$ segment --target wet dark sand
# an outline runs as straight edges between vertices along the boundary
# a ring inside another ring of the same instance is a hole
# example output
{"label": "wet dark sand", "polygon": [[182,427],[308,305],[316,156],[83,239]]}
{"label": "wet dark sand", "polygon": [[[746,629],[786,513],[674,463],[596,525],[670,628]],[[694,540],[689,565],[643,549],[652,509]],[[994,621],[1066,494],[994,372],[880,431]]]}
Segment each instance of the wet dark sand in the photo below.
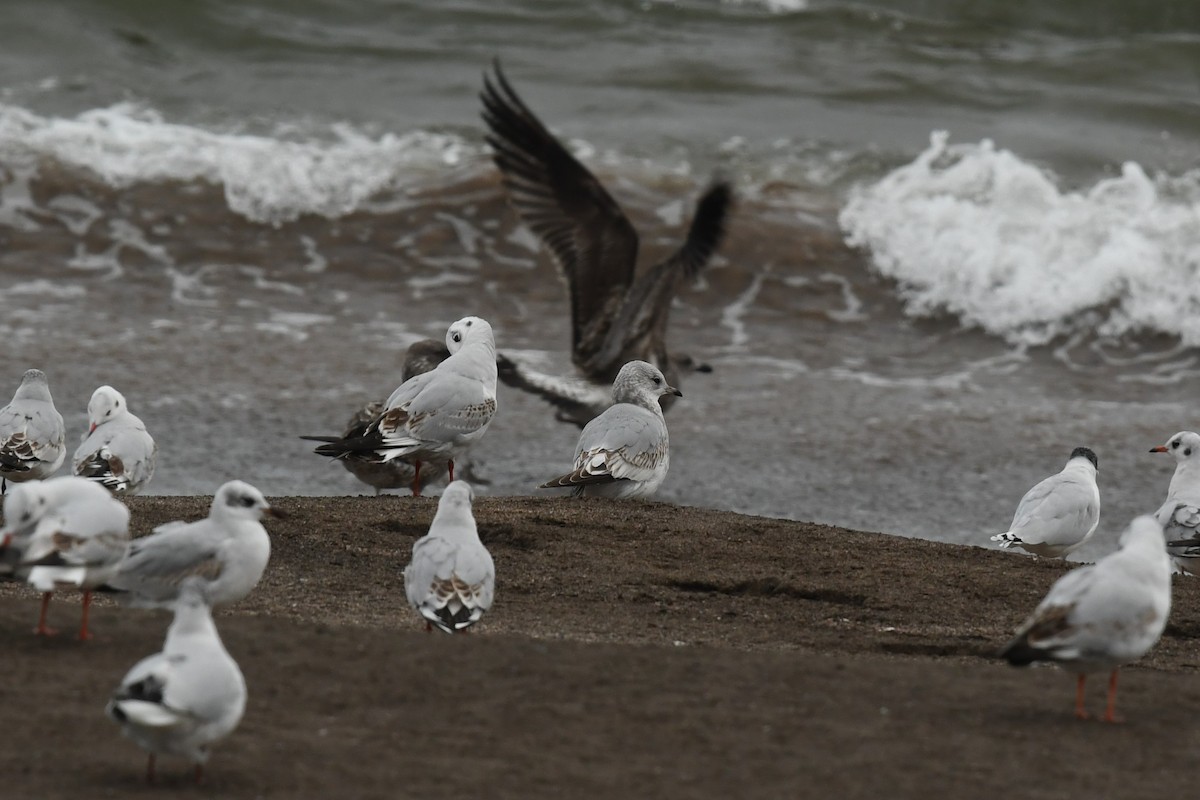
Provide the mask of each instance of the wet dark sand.
{"label": "wet dark sand", "polygon": [[[1186,749],[1200,727],[1200,581],[1177,579],[1172,623],[1157,649],[1121,675],[1120,726],[1073,719],[1073,678],[1053,668],[1011,669],[991,656],[1067,565],[987,550],[659,504],[519,498],[477,500],[476,517],[498,567],[497,604],[472,636],[425,634],[404,601],[401,574],[413,540],[426,531],[436,501],[384,498],[280,498],[289,519],[269,522],[275,549],[266,577],[252,596],[217,619],[223,638],[246,675],[251,699],[241,728],[215,749],[203,787],[193,787],[185,763],[163,758],[157,788],[143,784],[144,755],[102,715],[106,697],[130,665],[159,647],[170,615],[99,604],[93,616],[97,640],[82,645],[66,634],[45,642],[31,635],[39,599],[22,586],[0,588],[0,636],[4,652],[0,798],[43,798],[188,796],[232,798],[569,797],[938,797],[974,793],[983,797],[1184,796],[1193,790]],[[138,534],[163,521],[203,515],[205,497],[150,497],[131,500]],[[67,595],[52,606],[51,623],[70,631],[77,621],[77,601]],[[1093,679],[1091,708],[1102,709],[1103,680]]]}

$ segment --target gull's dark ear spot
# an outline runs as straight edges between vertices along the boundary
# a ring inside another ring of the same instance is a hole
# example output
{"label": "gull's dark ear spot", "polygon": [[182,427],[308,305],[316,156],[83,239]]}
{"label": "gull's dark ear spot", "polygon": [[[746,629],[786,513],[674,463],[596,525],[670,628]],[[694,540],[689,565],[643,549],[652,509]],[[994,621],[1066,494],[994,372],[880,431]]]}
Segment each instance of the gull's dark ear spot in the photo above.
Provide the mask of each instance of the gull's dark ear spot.
{"label": "gull's dark ear spot", "polygon": [[1190,456],[1192,452],[1192,448],[1185,448],[1184,453],[1185,456]]}
{"label": "gull's dark ear spot", "polygon": [[251,507],[255,505],[255,498],[249,495],[243,494],[231,493],[227,499],[227,504],[234,507]]}

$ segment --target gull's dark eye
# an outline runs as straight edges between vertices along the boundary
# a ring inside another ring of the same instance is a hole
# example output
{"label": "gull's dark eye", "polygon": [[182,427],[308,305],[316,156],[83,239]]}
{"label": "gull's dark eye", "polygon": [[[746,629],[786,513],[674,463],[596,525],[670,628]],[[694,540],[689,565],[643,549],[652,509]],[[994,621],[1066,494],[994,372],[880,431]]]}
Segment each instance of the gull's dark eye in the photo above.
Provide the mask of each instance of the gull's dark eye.
{"label": "gull's dark eye", "polygon": [[653,382],[656,386],[661,385],[662,381],[662,379],[657,376],[653,378]]}
{"label": "gull's dark eye", "polygon": [[112,411],[111,409],[107,411],[106,412],[105,417],[107,417],[111,416]]}
{"label": "gull's dark eye", "polygon": [[1178,448],[1180,444],[1180,440],[1176,440],[1171,442],[1171,447],[1174,449]]}
{"label": "gull's dark eye", "polygon": [[22,523],[27,522],[31,519],[32,514],[28,510],[22,515],[21,519]]}
{"label": "gull's dark eye", "polygon": [[253,507],[256,503],[255,498],[248,496],[241,496],[240,503],[245,507]]}
{"label": "gull's dark eye", "polygon": [[452,334],[452,340],[457,343],[461,342],[462,338],[461,334],[457,332]]}

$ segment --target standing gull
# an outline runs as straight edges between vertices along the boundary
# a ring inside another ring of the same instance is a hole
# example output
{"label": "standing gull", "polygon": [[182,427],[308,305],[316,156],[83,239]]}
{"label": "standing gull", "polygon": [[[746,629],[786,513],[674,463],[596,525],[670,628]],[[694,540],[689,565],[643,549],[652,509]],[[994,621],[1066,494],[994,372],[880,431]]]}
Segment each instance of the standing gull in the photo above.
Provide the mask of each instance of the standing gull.
{"label": "standing gull", "polygon": [[1058,580],[1000,655],[1016,667],[1040,660],[1055,661],[1065,669],[1078,674],[1075,716],[1086,719],[1084,696],[1087,674],[1111,670],[1105,721],[1114,722],[1118,669],[1147,653],[1159,639],[1165,627],[1170,609],[1171,566],[1163,542],[1163,530],[1149,515],[1135,518],[1120,537],[1119,549],[1093,564],[1075,569]]}
{"label": "standing gull", "polygon": [[64,424],[61,416],[55,409],[45,373],[36,369],[25,371],[21,384],[9,404],[0,409],[0,495],[6,491],[8,481],[17,482],[42,479],[53,474],[63,462],[66,453]]}
{"label": "standing gull", "polygon": [[654,363],[674,386],[680,369],[698,369],[689,358],[668,354],[666,339],[670,307],[683,281],[694,279],[707,264],[723,238],[733,193],[728,183],[717,181],[702,196],[682,247],[663,262],[637,275],[639,237],[629,220],[600,182],[555,138],[512,88],[496,61],[492,78],[485,75],[481,97],[488,142],[514,210],[547,248],[567,285],[571,308],[573,362],[583,380],[542,375],[501,355],[500,375],[506,384],[537,394],[558,407],[557,418],[582,426],[608,406],[608,388],[623,364],[636,359]]}
{"label": "standing gull", "polygon": [[[374,488],[377,497],[384,489],[411,489],[416,474],[413,464],[400,457],[385,462],[377,460],[373,453],[352,452],[336,459],[359,480]],[[402,369],[402,382],[432,370],[462,345],[447,338],[446,344],[430,339],[419,340],[407,348]],[[386,410],[386,401],[372,401],[354,413],[341,436],[301,436],[306,440],[334,443],[362,438],[370,425]],[[429,463],[422,469],[418,489],[422,490],[443,477],[446,471],[443,464]]]}
{"label": "standing gull", "polygon": [[121,725],[122,732],[148,752],[147,781],[154,782],[156,755],[161,754],[180,756],[195,764],[195,781],[201,781],[210,745],[232,732],[243,716],[247,698],[246,684],[239,667],[226,650],[214,624],[201,579],[189,578],[181,587],[178,600],[174,603],[175,617],[168,630],[162,651],[140,661],[127,673],[106,707],[107,715]]}
{"label": "standing gull", "polygon": [[492,557],[480,540],[471,508],[473,493],[468,482],[459,480],[451,483],[442,494],[436,513],[428,533],[414,543],[411,563],[404,569],[405,591],[410,604],[426,620],[426,631],[435,625],[446,633],[460,632],[475,624],[491,606],[494,594],[495,569]]}
{"label": "standing gull", "polygon": [[109,586],[128,593],[123,599],[138,607],[170,607],[178,596],[181,584],[192,575],[201,578],[210,604],[215,607],[233,604],[244,598],[259,582],[270,557],[270,538],[260,521],[263,515],[282,516],[281,512],[271,507],[258,489],[236,479],[222,485],[215,495],[207,518],[190,523],[178,521],[159,526],[152,535],[132,541]]}
{"label": "standing gull", "polygon": [[1016,546],[1039,556],[1060,558],[1079,548],[1094,534],[1099,522],[1100,500],[1097,482],[1098,461],[1094,451],[1085,447],[1076,447],[1063,470],[1041,481],[1026,493],[1020,502],[1008,531],[990,538],[1000,543],[1001,548]]}
{"label": "standing gull", "polygon": [[95,390],[88,404],[89,430],[74,455],[73,470],[76,475],[97,482],[115,494],[133,495],[139,492],[152,478],[156,464],[157,446],[140,418],[130,412],[123,395],[113,387],[105,385]]}
{"label": "standing gull", "polygon": [[81,623],[78,638],[84,640],[93,638],[87,626],[92,590],[103,585],[113,576],[129,541],[129,510],[100,486],[80,478],[68,476],[42,481],[33,481],[19,485],[5,498],[4,509],[7,526],[0,534],[5,562],[12,564],[15,577],[23,578],[43,594],[39,621],[35,634],[51,635],[56,632],[46,626],[46,616],[53,592],[68,588],[82,591]]}
{"label": "standing gull", "polygon": [[481,318],[470,316],[454,322],[447,331],[447,346],[452,354],[431,370],[406,380],[390,395],[383,412],[368,424],[360,436],[335,440],[314,449],[317,454],[338,458],[359,458],[378,463],[384,463],[400,458],[411,462],[414,469],[412,492],[416,497],[420,495],[422,465],[427,464],[446,465],[450,480],[454,481],[454,461],[484,435],[497,410],[496,387],[497,374],[495,345],[490,324]]}
{"label": "standing gull", "polygon": [[669,444],[667,430],[659,398],[664,395],[682,396],[681,392],[669,384],[658,368],[644,361],[632,361],[622,367],[612,387],[612,405],[585,426],[578,440],[574,470],[544,483],[539,488],[575,488],[575,494],[616,498],[646,497],[654,493],[665,478],[669,464]]}
{"label": "standing gull", "polygon": [[1190,575],[1200,573],[1200,435],[1190,431],[1183,431],[1172,436],[1166,444],[1151,448],[1150,453],[1168,452],[1176,458],[1177,465],[1168,489],[1167,498],[1155,514],[1156,520],[1163,526],[1168,552],[1177,571]]}

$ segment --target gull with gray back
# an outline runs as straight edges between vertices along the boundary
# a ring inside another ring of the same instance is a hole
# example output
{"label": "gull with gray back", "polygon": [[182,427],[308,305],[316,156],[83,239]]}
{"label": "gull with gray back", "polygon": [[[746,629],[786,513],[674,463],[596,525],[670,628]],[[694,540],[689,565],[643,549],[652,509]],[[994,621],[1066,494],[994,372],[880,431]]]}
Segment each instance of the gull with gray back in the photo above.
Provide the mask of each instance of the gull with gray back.
{"label": "gull with gray back", "polygon": [[404,381],[390,396],[382,413],[369,423],[360,435],[335,440],[315,448],[317,454],[342,459],[357,458],[379,464],[402,458],[414,467],[413,495],[420,495],[422,466],[428,463],[446,466],[450,481],[454,480],[454,462],[485,434],[497,410],[496,382],[497,376],[495,342],[490,324],[481,318],[470,316],[457,321],[447,330],[447,345],[452,354],[431,370]]}
{"label": "gull with gray back", "polygon": [[178,597],[181,584],[191,576],[201,579],[206,596],[213,607],[227,606],[243,599],[257,585],[268,563],[271,549],[270,538],[261,521],[264,514],[280,517],[282,513],[270,505],[257,488],[236,479],[222,485],[215,495],[207,518],[193,522],[173,522],[158,526],[151,535],[132,541],[109,586],[124,593],[120,599],[134,606],[169,608]]}
{"label": "gull with gray back", "polygon": [[149,752],[146,777],[152,784],[155,779],[156,757],[161,754],[185,758],[193,764],[195,780],[199,784],[213,744],[228,735],[237,727],[244,713],[247,697],[246,683],[240,669],[223,645],[211,615],[203,578],[192,577],[183,582],[174,605],[174,618],[167,632],[162,651],[141,660],[128,672],[112,695],[106,709],[107,715],[121,726],[122,733]]}
{"label": "gull with gray back", "polygon": [[1149,515],[1134,519],[1120,537],[1119,549],[1093,564],[1074,569],[1058,579],[1030,617],[1022,624],[1000,655],[1016,667],[1039,661],[1053,661],[1068,671],[1077,673],[1076,717],[1086,718],[1085,687],[1087,674],[1111,670],[1105,721],[1114,722],[1118,668],[1142,657],[1158,641],[1166,625],[1171,605],[1171,566],[1164,545],[1162,527]]}
{"label": "gull with gray back", "polygon": [[1176,459],[1176,467],[1169,486],[1166,499],[1155,514],[1155,518],[1163,527],[1169,553],[1176,571],[1190,575],[1200,573],[1200,434],[1183,430],[1171,437],[1166,444],[1151,448],[1150,453],[1169,453]]}
{"label": "gull with gray back", "polygon": [[667,429],[659,398],[664,395],[682,396],[681,392],[669,384],[660,369],[644,361],[632,361],[623,366],[612,386],[612,405],[585,426],[578,441],[574,466],[571,471],[544,483],[537,488],[573,488],[576,495],[628,498],[651,496],[665,479],[669,465],[669,442]]}
{"label": "gull with gray back", "polygon": [[492,557],[480,539],[472,512],[473,491],[467,482],[460,480],[451,483],[443,493],[428,533],[414,543],[411,562],[404,570],[405,589],[410,605],[425,619],[427,631],[434,626],[447,633],[461,632],[474,625],[491,606],[494,595],[495,568]]}
{"label": "gull with gray back", "polygon": [[[381,462],[373,452],[351,452],[335,459],[360,481],[374,488],[376,496],[386,489],[411,489],[417,476],[413,463],[403,457]],[[406,350],[402,371],[402,382],[430,371],[460,348],[461,343],[449,341],[445,344],[432,339],[423,339],[412,344]],[[302,436],[301,439],[332,444],[360,439],[367,433],[369,426],[386,411],[386,401],[381,400],[368,403],[353,414],[340,436]],[[443,479],[447,471],[445,464],[426,463],[421,471],[417,488],[421,492],[428,486]]]}
{"label": "gull with gray back", "polygon": [[1076,447],[1062,471],[1041,481],[1026,493],[1019,504],[1009,530],[990,539],[1000,543],[1001,548],[1016,546],[1036,555],[1054,558],[1064,557],[1087,542],[1097,529],[1100,511],[1100,497],[1097,483],[1098,461],[1094,451],[1085,447]]}
{"label": "gull with gray back", "polygon": [[115,494],[133,495],[141,491],[153,477],[157,456],[157,446],[141,419],[130,412],[124,396],[113,387],[105,385],[95,389],[88,405],[89,428],[73,457],[73,470],[76,475],[96,482]]}
{"label": "gull with gray back", "polygon": [[7,483],[41,479],[51,476],[63,463],[66,452],[64,422],[53,403],[45,373],[35,368],[25,372],[21,383],[9,404],[0,409],[0,495],[7,490]]}
{"label": "gull with gray back", "polygon": [[0,533],[0,551],[12,577],[24,580],[43,594],[37,634],[50,635],[56,632],[46,626],[46,618],[52,594],[58,590],[82,591],[81,623],[78,638],[83,641],[93,637],[87,626],[93,590],[103,585],[114,575],[129,542],[129,510],[100,486],[72,475],[41,481],[32,481],[17,485],[4,499],[6,527]]}

